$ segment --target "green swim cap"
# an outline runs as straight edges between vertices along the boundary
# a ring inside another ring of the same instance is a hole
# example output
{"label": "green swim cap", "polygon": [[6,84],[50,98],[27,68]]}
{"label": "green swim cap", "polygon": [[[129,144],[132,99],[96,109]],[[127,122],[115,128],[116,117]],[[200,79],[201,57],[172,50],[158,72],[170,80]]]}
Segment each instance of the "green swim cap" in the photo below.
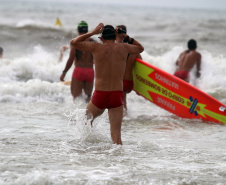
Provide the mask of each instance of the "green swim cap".
{"label": "green swim cap", "polygon": [[78,25],[77,27],[79,32],[82,33],[87,33],[88,31],[88,25],[85,21],[81,21]]}

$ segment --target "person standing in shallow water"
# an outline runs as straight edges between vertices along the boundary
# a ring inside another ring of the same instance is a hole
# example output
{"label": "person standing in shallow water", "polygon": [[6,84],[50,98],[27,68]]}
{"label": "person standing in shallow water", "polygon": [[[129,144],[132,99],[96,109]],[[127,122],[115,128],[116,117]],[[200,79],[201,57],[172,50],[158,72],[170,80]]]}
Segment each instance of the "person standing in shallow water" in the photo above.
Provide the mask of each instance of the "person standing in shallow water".
{"label": "person standing in shallow water", "polygon": [[[128,54],[137,54],[143,52],[143,46],[139,42],[125,34],[122,35],[123,37],[128,39],[131,43],[133,40],[133,44],[119,43],[115,43],[116,36],[116,32],[113,26],[109,25],[104,26],[101,22],[93,31],[79,36],[71,41],[71,45],[79,49],[85,51],[91,51],[94,57],[95,71],[95,90],[91,100],[87,106],[87,118],[91,120],[91,126],[94,119],[99,116],[107,109],[110,122],[110,126],[111,136],[114,144],[122,144],[121,137],[121,127],[123,115],[123,106],[124,102],[123,89],[123,76],[125,71],[126,65],[126,61]],[[102,43],[92,42],[88,42],[86,38],[102,33],[101,38]]]}
{"label": "person standing in shallow water", "polygon": [[201,61],[201,55],[200,53],[196,51],[197,45],[196,41],[192,39],[188,41],[188,49],[181,53],[177,61],[176,62],[177,68],[174,74],[174,76],[176,76],[181,79],[187,82],[189,82],[189,73],[190,71],[194,66],[196,63],[196,77],[200,77]]}
{"label": "person standing in shallow water", "polygon": [[[74,61],[75,67],[72,75],[71,86],[71,93],[74,99],[81,95],[83,90],[87,97],[85,102],[89,102],[93,89],[94,74],[93,63],[93,56],[91,52],[87,51],[82,51],[77,49],[73,46],[71,46],[70,49],[70,53],[66,65],[60,78],[61,81],[64,81],[65,76],[67,72],[71,67]],[[77,27],[78,31],[78,34],[81,35],[86,34],[88,31],[88,25],[85,21],[81,21],[78,25]],[[86,38],[86,41],[90,42],[94,42],[94,40],[90,38]]]}
{"label": "person standing in shallow water", "polygon": [[[132,70],[133,72],[133,67],[136,61],[136,58],[142,59],[142,58],[139,52],[138,54],[129,54],[126,61],[126,67],[125,72],[123,78],[123,87],[124,99],[124,103],[125,115],[127,111],[127,97],[126,99],[127,94],[131,92],[133,89],[133,77]],[[125,39],[122,34],[126,34],[127,32],[126,26],[124,25],[119,25],[115,27],[117,28],[115,29],[119,30],[119,29],[123,31],[118,31],[117,30],[116,38],[116,42],[121,43],[128,43],[128,40]],[[134,43],[130,43],[128,44],[132,44]]]}

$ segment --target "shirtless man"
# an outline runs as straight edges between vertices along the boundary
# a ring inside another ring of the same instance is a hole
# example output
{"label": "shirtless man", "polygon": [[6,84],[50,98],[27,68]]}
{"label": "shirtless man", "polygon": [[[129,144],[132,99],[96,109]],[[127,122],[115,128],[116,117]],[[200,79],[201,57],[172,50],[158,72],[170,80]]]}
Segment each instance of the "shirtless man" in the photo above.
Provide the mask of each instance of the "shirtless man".
{"label": "shirtless man", "polygon": [[[91,52],[87,51],[83,51],[79,50],[72,46],[71,46],[70,50],[70,54],[65,67],[62,74],[60,78],[61,81],[64,81],[64,78],[67,72],[71,67],[74,61],[75,66],[72,77],[71,84],[71,93],[74,99],[82,94],[82,90],[85,90],[84,91],[87,96],[86,101],[89,102],[91,98],[91,94],[93,90],[94,73],[93,64],[93,57]],[[78,35],[82,35],[88,32],[88,25],[85,21],[81,21],[78,25]],[[86,38],[87,43],[88,42],[94,42],[94,40],[90,38]]]}
{"label": "shirtless man", "polygon": [[[116,33],[114,27],[100,23],[93,31],[86,34],[81,35],[77,37],[71,41],[71,45],[81,50],[93,52],[92,53],[94,57],[95,71],[95,90],[91,100],[87,106],[87,117],[92,119],[91,124],[94,119],[102,114],[107,107],[108,111],[108,114],[110,122],[110,126],[111,136],[114,144],[122,144],[121,137],[121,127],[123,115],[123,77],[125,70],[126,65],[126,61],[128,54],[137,54],[143,52],[143,46],[137,41],[128,37],[129,43],[133,40],[133,44],[129,44],[115,43]],[[99,34],[102,33],[101,38],[103,44],[95,42],[90,42],[86,41],[86,39],[96,34]],[[128,35],[124,34],[124,39]]]}
{"label": "shirtless man", "polygon": [[197,68],[196,73],[196,77],[200,77],[201,56],[201,54],[200,53],[196,51],[197,45],[195,40],[192,39],[188,41],[188,50],[186,50],[182,53],[180,55],[176,63],[177,67],[177,69],[175,73],[173,74],[176,76],[187,82],[189,82],[189,72],[193,67],[196,63]]}
{"label": "shirtless man", "polygon": [[[133,67],[136,61],[136,58],[142,59],[141,55],[139,54],[129,54],[126,63],[126,67],[125,72],[123,78],[123,84],[124,102],[124,107],[126,112],[127,110],[127,104],[126,95],[132,91],[133,87],[133,77],[132,70],[133,72]],[[120,29],[123,31],[117,31],[116,38],[116,42],[121,43],[125,43],[129,42],[123,37],[125,36],[121,35],[127,32],[126,26],[124,25],[118,25],[117,27],[116,25],[116,30]],[[131,44],[133,43],[128,43]]]}

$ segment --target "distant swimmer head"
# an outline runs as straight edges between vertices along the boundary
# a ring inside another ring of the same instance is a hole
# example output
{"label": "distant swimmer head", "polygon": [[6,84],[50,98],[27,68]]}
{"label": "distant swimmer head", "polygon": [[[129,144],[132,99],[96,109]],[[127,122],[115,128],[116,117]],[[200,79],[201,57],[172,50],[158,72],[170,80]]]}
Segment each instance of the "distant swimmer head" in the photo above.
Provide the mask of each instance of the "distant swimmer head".
{"label": "distant swimmer head", "polygon": [[188,45],[189,50],[195,50],[197,48],[197,44],[195,40],[193,39],[191,39],[189,40],[187,45]]}
{"label": "distant swimmer head", "polygon": [[81,21],[78,25],[77,27],[78,31],[78,32],[83,33],[87,33],[88,31],[88,25],[85,21]]}
{"label": "distant swimmer head", "polygon": [[103,29],[102,35],[103,39],[108,40],[115,40],[116,36],[115,30],[113,26],[109,25],[105,25],[107,26],[104,26],[104,31]]}

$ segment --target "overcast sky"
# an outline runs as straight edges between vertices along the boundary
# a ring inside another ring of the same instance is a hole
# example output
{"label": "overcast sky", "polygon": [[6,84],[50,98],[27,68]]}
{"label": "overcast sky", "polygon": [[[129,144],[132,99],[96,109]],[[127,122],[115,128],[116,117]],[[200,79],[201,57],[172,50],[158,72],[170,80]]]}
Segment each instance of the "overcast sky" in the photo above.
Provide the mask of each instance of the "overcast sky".
{"label": "overcast sky", "polygon": [[[222,9],[226,10],[226,0],[81,0],[72,0],[75,2],[90,2],[94,3],[95,2],[109,4],[122,4],[141,5],[148,5],[162,7],[180,7],[185,8],[212,9]],[[71,0],[66,0],[69,1],[73,1]]]}

